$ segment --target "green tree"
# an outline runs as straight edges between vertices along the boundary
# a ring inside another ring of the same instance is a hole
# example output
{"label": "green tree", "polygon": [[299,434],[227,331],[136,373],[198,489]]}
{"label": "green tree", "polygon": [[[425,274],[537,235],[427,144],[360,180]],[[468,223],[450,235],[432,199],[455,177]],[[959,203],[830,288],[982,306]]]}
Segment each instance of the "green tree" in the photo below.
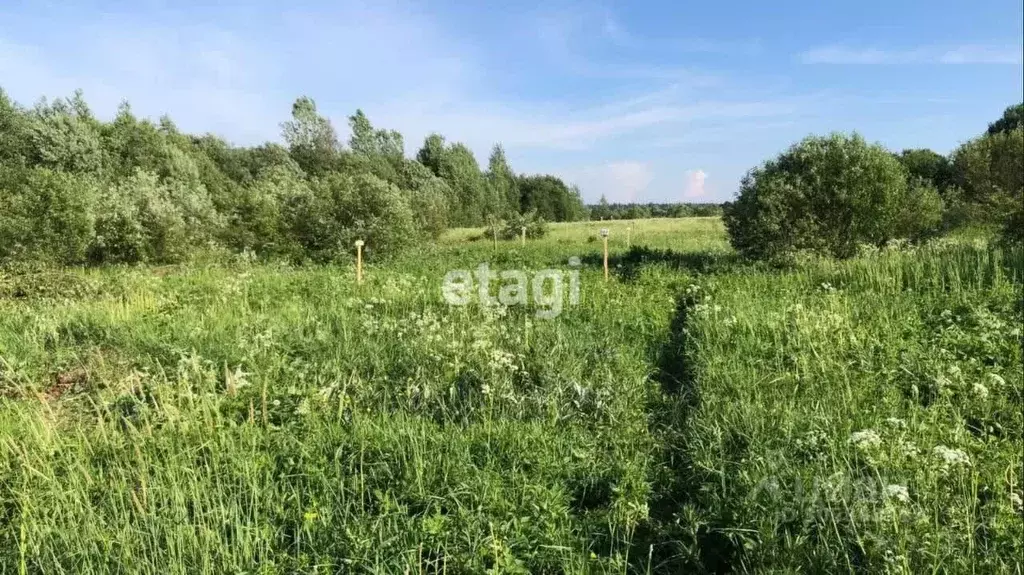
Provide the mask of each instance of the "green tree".
{"label": "green tree", "polygon": [[508,163],[504,150],[500,144],[495,144],[488,161],[487,181],[494,198],[493,203],[500,208],[497,212],[507,216],[521,211],[521,199],[515,175]]}
{"label": "green tree", "polygon": [[900,162],[907,170],[910,176],[925,179],[942,192],[954,184],[954,173],[952,165],[949,159],[929,149],[906,149],[901,152],[898,158]]}
{"label": "green tree", "polygon": [[29,152],[29,134],[28,117],[24,110],[13,101],[1,87],[0,89],[0,163],[8,165],[26,165]]}
{"label": "green tree", "polygon": [[322,175],[331,170],[336,162],[340,146],[335,129],[327,118],[318,113],[315,102],[311,98],[303,96],[295,101],[292,108],[292,119],[282,123],[282,136],[288,145],[291,155],[304,171],[312,175]]}
{"label": "green tree", "polygon": [[1007,107],[1000,119],[989,125],[987,132],[990,135],[1008,132],[1015,130],[1024,128],[1024,102]]}
{"label": "green tree", "polygon": [[407,198],[399,188],[371,174],[352,175],[334,173],[311,182],[312,193],[308,196],[296,198],[289,210],[289,224],[297,240],[311,259],[318,261],[347,260],[352,257],[354,240],[360,239],[366,242],[368,253],[387,253],[397,251],[411,244],[417,236],[415,220]]}
{"label": "green tree", "polygon": [[28,135],[30,150],[29,161],[35,165],[63,171],[97,173],[102,169],[103,158],[99,123],[92,115],[81,94],[78,90],[72,99],[54,101],[50,106],[44,101],[39,102],[30,115],[28,125]]}
{"label": "green tree", "polygon": [[60,264],[73,264],[84,262],[87,249],[94,236],[96,202],[99,186],[94,177],[52,170],[47,168],[0,165],[0,260],[34,260]]}
{"label": "green tree", "polygon": [[425,166],[438,176],[442,176],[442,164],[446,151],[446,147],[445,138],[439,134],[433,133],[426,137],[422,146],[418,152],[416,158],[421,164]]}
{"label": "green tree", "polygon": [[[908,188],[904,169],[892,154],[879,145],[870,145],[859,135],[833,134],[825,137],[808,137],[776,158],[749,172],[743,180],[737,199],[726,206],[724,217],[731,243],[743,255],[754,258],[770,258],[797,250],[810,250],[839,257],[855,255],[859,243],[878,244],[901,235],[919,235],[922,231],[912,227],[902,216],[908,203]],[[916,200],[921,206],[930,203],[922,198]],[[922,197],[930,192],[921,190]]]}
{"label": "green tree", "polygon": [[393,130],[376,130],[361,109],[349,118],[349,123],[352,134],[349,141],[349,147],[355,153],[370,156],[381,156],[391,159],[402,158],[404,154],[404,142],[401,134]]}
{"label": "green tree", "polygon": [[581,218],[585,212],[578,189],[570,188],[558,177],[551,175],[535,175],[531,176],[520,176],[517,181],[522,197],[522,208],[524,212],[535,211],[539,217],[547,221],[568,221]]}
{"label": "green tree", "polygon": [[608,201],[605,195],[602,194],[597,205],[592,211],[591,215],[593,219],[600,220],[606,220],[611,218],[611,209]]}
{"label": "green tree", "polygon": [[445,145],[444,138],[436,134],[432,134],[425,139],[423,145],[417,154],[418,161],[447,183],[452,195],[449,202],[452,211],[451,220],[452,225],[467,227],[481,225],[485,220],[485,216],[495,214],[495,207],[487,203],[486,181],[472,152],[468,147],[460,143]]}
{"label": "green tree", "polygon": [[427,237],[438,238],[449,226],[449,202],[453,195],[451,188],[445,180],[435,175],[427,168],[418,162],[406,159],[399,169],[401,181],[398,185],[407,195],[409,204],[414,216],[417,230]]}
{"label": "green tree", "polygon": [[969,204],[972,219],[984,223],[1002,223],[1024,200],[1024,127],[1012,130],[986,134],[964,144],[954,152],[952,161],[958,186],[963,190],[964,201]]}
{"label": "green tree", "polygon": [[156,173],[161,171],[165,144],[164,137],[150,121],[137,119],[132,112],[130,105],[126,102],[122,102],[113,121],[102,126],[101,135],[104,159],[104,169],[108,178],[115,180],[133,177],[137,170],[141,170]]}

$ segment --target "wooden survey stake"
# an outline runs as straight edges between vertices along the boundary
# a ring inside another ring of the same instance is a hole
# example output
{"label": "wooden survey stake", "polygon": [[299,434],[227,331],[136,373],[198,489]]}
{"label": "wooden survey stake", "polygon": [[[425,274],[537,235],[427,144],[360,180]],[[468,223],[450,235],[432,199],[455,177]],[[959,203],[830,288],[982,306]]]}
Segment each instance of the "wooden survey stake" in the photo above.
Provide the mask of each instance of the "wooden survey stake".
{"label": "wooden survey stake", "polygon": [[526,233],[527,229],[525,226],[521,228],[521,236],[522,246],[525,247],[526,243]]}
{"label": "wooden survey stake", "polygon": [[362,283],[362,239],[355,239],[355,283]]}
{"label": "wooden survey stake", "polygon": [[600,233],[603,239],[603,261],[604,273],[605,281],[608,281],[609,277],[608,252],[608,239],[609,231],[607,228],[601,228]]}

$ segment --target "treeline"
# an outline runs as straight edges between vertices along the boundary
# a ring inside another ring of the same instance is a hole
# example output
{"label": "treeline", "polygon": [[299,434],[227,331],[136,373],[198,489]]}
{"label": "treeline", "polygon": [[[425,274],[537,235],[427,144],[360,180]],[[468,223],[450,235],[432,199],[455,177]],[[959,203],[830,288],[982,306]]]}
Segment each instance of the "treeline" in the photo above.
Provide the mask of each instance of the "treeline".
{"label": "treeline", "polygon": [[591,220],[617,220],[655,218],[712,217],[722,215],[722,205],[713,203],[608,203],[603,195],[598,204],[588,205],[589,216]]}
{"label": "treeline", "polygon": [[946,157],[924,148],[894,153],[877,144],[869,144],[859,135],[834,134],[824,137],[809,137],[751,171],[744,178],[737,199],[724,206],[724,219],[732,245],[745,256],[758,259],[772,259],[806,250],[838,257],[853,256],[862,245],[881,245],[895,239],[919,240],[966,226],[1001,228],[1003,240],[1010,243],[1024,242],[1024,103],[1012,106],[981,135],[965,143]]}
{"label": "treeline", "polygon": [[268,143],[251,147],[234,146],[215,136],[183,134],[166,115],[155,123],[135,116],[126,102],[109,123],[95,118],[79,91],[70,98],[21,107],[0,90],[0,262],[30,260],[64,264],[158,262],[178,262],[202,250],[225,251],[301,261],[327,261],[350,257],[354,240],[363,238],[374,253],[394,252],[423,239],[435,237],[451,226],[479,226],[514,217],[551,221],[570,221],[587,217],[578,189],[551,175],[523,175],[513,172],[500,145],[495,145],[484,170],[468,147],[431,134],[413,159],[405,157],[402,134],[374,127],[361,110],[348,118],[352,136],[344,146],[331,122],[317,111],[314,101],[304,97],[295,101],[290,119],[281,125],[284,144]]}

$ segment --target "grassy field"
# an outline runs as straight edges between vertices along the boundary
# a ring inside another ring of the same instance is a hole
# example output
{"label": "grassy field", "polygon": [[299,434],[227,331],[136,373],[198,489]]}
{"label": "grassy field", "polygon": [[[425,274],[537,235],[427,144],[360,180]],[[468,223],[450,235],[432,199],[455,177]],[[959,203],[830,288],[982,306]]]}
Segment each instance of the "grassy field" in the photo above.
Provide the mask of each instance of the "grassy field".
{"label": "grassy field", "polygon": [[[873,252],[845,262],[809,260],[781,270],[738,263],[716,218],[552,225],[544,240],[492,242],[478,230],[454,230],[437,243],[392,261],[368,261],[365,282],[356,286],[352,268],[231,264],[0,273],[0,573],[456,573],[897,572],[1024,572],[1022,298],[1024,255],[965,240]],[[573,256],[581,257],[579,305],[566,304],[555,319],[540,319],[543,304],[449,306],[441,296],[444,274],[488,262],[492,270],[565,270]],[[597,229],[610,227],[612,279],[604,283]]]}

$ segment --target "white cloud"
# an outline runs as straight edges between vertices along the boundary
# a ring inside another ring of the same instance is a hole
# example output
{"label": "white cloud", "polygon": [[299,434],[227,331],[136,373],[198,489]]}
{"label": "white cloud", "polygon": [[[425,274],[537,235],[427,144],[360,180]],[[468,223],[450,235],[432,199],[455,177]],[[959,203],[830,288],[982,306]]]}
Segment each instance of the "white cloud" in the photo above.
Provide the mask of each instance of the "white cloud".
{"label": "white cloud", "polygon": [[685,175],[684,189],[683,194],[683,199],[687,201],[707,200],[707,192],[705,188],[705,183],[707,176],[705,172],[699,168],[695,170],[688,170]]}
{"label": "white cloud", "polygon": [[909,49],[858,48],[843,46],[828,46],[815,48],[802,53],[798,56],[802,62],[810,64],[988,64],[1018,64],[1022,62],[1022,50],[1021,46],[964,45],[948,48],[928,47],[920,47]]}

